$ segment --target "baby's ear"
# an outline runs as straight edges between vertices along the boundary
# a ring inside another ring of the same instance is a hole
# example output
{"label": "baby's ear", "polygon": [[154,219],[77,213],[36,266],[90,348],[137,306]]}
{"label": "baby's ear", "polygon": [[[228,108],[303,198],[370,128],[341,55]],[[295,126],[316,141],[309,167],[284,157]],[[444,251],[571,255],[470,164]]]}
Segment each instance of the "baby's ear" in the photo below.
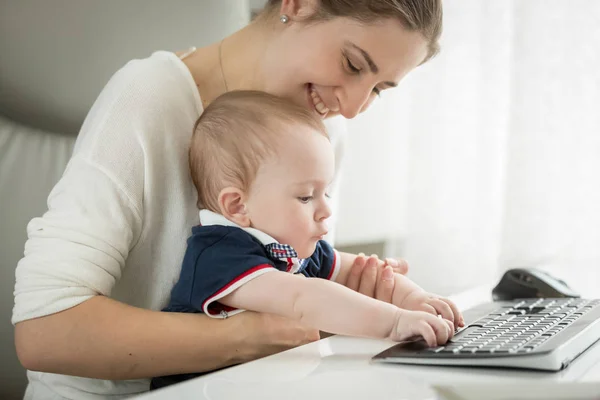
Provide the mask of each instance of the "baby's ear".
{"label": "baby's ear", "polygon": [[232,187],[228,187],[221,190],[218,200],[221,214],[229,220],[237,224],[242,227],[250,227],[250,220],[248,215],[247,215],[245,203],[246,199],[245,193],[240,189]]}

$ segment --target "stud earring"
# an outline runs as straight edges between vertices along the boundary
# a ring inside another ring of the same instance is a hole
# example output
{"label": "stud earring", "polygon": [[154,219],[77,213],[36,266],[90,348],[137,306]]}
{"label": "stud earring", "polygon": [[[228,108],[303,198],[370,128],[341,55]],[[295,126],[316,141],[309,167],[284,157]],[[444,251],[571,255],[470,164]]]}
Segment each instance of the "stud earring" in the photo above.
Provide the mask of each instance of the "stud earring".
{"label": "stud earring", "polygon": [[280,17],[280,21],[284,24],[285,24],[289,21],[289,17],[287,15],[283,14]]}

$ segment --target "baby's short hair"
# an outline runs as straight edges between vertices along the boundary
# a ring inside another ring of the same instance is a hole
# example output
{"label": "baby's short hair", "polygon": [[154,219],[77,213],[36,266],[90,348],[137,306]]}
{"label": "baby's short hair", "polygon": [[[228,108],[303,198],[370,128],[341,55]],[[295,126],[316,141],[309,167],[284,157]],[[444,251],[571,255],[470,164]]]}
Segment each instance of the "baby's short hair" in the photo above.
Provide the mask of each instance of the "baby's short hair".
{"label": "baby's short hair", "polygon": [[262,162],[268,157],[274,154],[276,142],[282,133],[280,128],[286,124],[294,123],[308,126],[327,137],[326,129],[322,121],[308,109],[295,104],[288,100],[261,91],[231,91],[220,96],[208,105],[195,124],[189,152],[189,162],[192,179],[198,193],[198,208],[219,212],[218,196],[225,187],[232,186],[247,191],[250,187]]}

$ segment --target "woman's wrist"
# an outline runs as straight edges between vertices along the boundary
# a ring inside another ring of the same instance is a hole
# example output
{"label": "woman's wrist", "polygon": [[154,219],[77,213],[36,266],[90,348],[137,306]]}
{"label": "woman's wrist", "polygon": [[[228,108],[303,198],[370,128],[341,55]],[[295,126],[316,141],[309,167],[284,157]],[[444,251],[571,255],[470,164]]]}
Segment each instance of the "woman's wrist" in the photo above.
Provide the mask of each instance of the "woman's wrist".
{"label": "woman's wrist", "polygon": [[223,322],[228,324],[227,334],[231,340],[230,346],[227,350],[227,354],[229,365],[233,365],[251,361],[260,357],[260,353],[259,349],[262,336],[257,319],[258,315],[247,311],[234,316]]}
{"label": "woman's wrist", "polygon": [[315,341],[320,339],[319,330],[307,327],[296,321],[271,314],[246,311],[231,318],[232,326],[232,335],[234,346],[234,356],[235,363],[247,362]]}

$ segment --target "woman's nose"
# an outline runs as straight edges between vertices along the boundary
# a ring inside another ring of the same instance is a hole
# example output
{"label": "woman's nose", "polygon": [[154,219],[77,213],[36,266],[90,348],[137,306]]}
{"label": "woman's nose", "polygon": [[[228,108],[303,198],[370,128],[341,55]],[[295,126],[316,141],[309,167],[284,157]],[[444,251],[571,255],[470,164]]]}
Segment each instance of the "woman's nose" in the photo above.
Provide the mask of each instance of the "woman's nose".
{"label": "woman's nose", "polygon": [[339,113],[347,119],[351,119],[355,117],[360,113],[368,108],[372,94],[372,87],[362,84],[339,89],[338,95]]}

